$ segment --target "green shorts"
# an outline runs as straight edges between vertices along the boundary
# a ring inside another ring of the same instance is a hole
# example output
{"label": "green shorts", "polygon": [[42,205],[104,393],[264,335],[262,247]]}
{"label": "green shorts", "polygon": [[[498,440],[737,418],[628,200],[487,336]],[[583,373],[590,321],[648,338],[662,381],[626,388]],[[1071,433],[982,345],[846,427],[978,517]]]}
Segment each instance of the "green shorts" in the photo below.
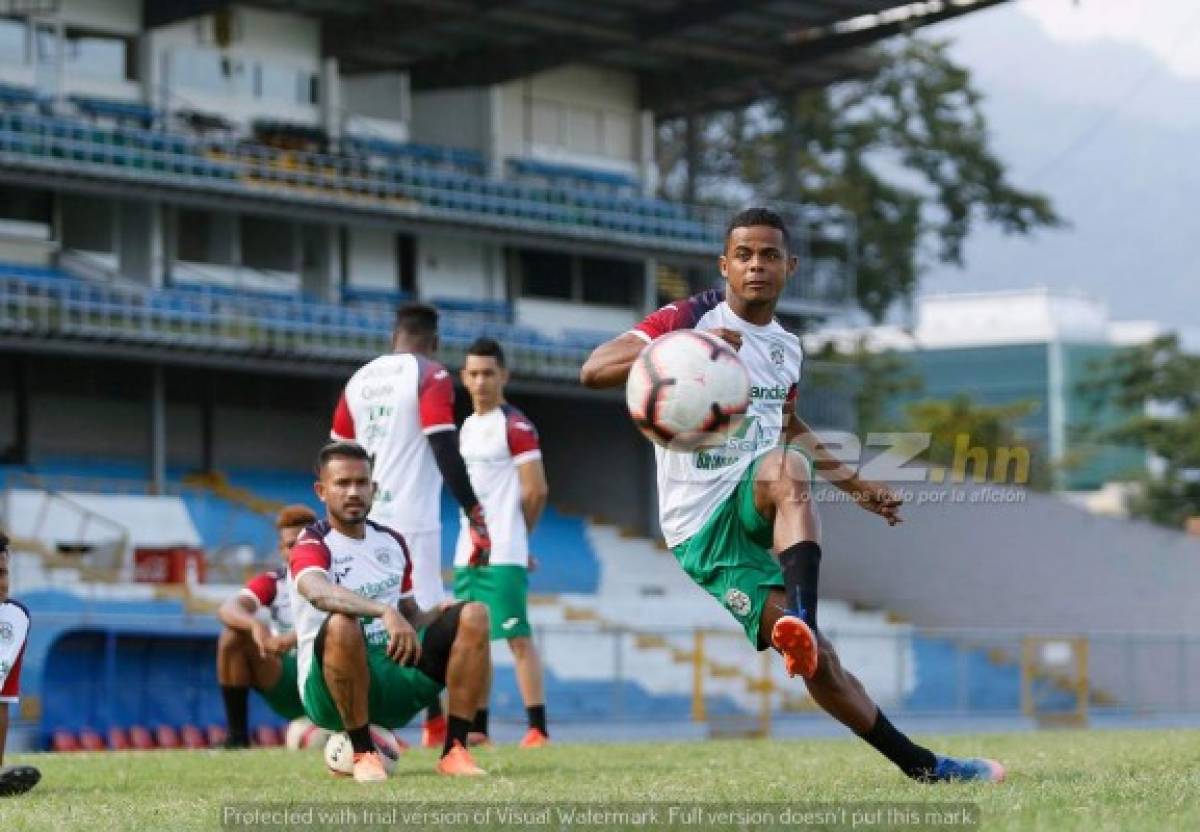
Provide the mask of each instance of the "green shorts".
{"label": "green shorts", "polygon": [[[444,686],[415,667],[404,667],[389,659],[384,645],[368,644],[366,649],[369,675],[368,702],[368,722],[393,730],[404,727],[415,715],[435,702]],[[320,657],[315,653],[305,682],[303,696],[304,712],[314,724],[331,731],[345,731],[338,709],[324,681]],[[419,635],[423,638],[426,630],[420,630]]]}
{"label": "green shorts", "polygon": [[455,569],[454,595],[458,600],[480,602],[487,606],[491,623],[490,628],[490,638],[494,640],[530,637],[532,632],[528,618],[527,603],[528,571],[526,567],[509,564],[502,564],[483,567],[463,567]]}
{"label": "green shorts", "polygon": [[281,673],[276,683],[270,688],[259,692],[273,712],[284,719],[291,720],[304,716],[305,710],[300,695],[297,682],[297,662],[296,651],[293,649],[281,657]]}
{"label": "green shorts", "polygon": [[675,558],[692,580],[722,604],[742,626],[749,641],[760,651],[768,647],[759,637],[761,619],[770,591],[784,586],[783,575],[778,561],[771,551],[773,544],[773,525],[760,515],[754,503],[754,481],[765,454],[754,461],[734,490],[696,534],[672,549]]}

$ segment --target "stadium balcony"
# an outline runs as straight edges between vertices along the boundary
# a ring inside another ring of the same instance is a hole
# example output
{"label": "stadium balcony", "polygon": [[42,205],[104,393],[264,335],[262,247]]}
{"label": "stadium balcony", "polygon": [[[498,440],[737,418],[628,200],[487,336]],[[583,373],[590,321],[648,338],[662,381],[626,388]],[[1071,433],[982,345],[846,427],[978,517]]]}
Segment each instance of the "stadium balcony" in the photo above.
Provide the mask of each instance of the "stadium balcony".
{"label": "stadium balcony", "polygon": [[[389,349],[394,306],[363,297],[348,306],[322,302],[296,295],[198,284],[179,284],[155,290],[129,282],[84,280],[57,269],[0,263],[0,334],[25,338],[64,339],[85,344],[98,342],[173,351],[332,364],[344,367],[371,359]],[[535,329],[508,323],[512,312],[506,303],[440,300],[445,311],[439,359],[457,365],[471,341],[483,333],[500,341],[509,353],[514,373],[545,378],[574,380],[589,350],[609,335],[594,333],[587,337],[552,338]]]}
{"label": "stadium balcony", "polygon": [[124,121],[146,122],[147,113],[124,104],[121,112],[90,99],[83,105],[112,118],[103,123],[59,115],[46,115],[9,107],[0,112],[0,153],[5,166],[49,176],[101,179],[174,190],[182,188],[256,200],[265,199],[321,208],[403,216],[421,220],[461,222],[489,228],[627,243],[644,249],[708,255],[721,240],[725,210],[684,206],[634,194],[625,195],[579,186],[579,175],[553,177],[554,184],[533,184],[483,176],[481,160],[469,151],[412,144],[402,145],[351,139],[343,142],[339,153],[316,153],[220,138],[208,139],[126,125]]}

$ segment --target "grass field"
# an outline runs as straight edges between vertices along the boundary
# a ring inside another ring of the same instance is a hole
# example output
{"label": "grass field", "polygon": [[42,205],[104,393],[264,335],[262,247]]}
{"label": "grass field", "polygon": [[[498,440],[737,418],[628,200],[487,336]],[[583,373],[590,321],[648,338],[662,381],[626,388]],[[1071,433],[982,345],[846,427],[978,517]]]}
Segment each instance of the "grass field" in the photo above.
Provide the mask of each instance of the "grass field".
{"label": "grass field", "polygon": [[[35,763],[44,773],[40,786],[24,797],[0,800],[0,830],[87,829],[139,830],[220,829],[223,803],[321,804],[325,812],[342,802],[354,812],[370,802],[377,809],[399,811],[398,803],[515,803],[640,801],[734,803],[802,803],[837,804],[852,812],[863,803],[962,802],[978,805],[979,830],[1200,830],[1200,732],[1069,732],[927,739],[932,748],[958,754],[986,754],[1003,760],[1010,775],[1005,785],[919,785],[911,783],[862,744],[851,740],[735,741],[654,745],[563,745],[535,751],[500,748],[481,751],[477,757],[492,776],[476,781],[448,780],[433,773],[433,752],[408,751],[391,781],[374,787],[328,777],[319,754],[280,751],[212,752],[157,752],[87,755],[15,755],[5,762]],[[867,816],[859,829],[931,827],[873,825]],[[322,828],[349,828],[351,824],[326,823]],[[547,829],[564,828],[557,819]]]}

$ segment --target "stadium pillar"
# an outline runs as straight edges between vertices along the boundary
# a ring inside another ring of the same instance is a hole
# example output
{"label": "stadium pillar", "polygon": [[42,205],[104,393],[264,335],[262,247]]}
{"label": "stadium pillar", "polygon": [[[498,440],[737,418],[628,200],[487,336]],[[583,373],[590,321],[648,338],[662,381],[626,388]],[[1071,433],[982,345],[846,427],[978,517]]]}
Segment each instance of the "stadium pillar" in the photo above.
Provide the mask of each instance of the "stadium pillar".
{"label": "stadium pillar", "polygon": [[151,369],[150,402],[150,467],[149,476],[152,494],[164,494],[166,490],[166,400],[164,367],[160,364],[154,364]]}
{"label": "stadium pillar", "polygon": [[685,151],[686,173],[684,187],[684,202],[693,205],[696,201],[700,162],[700,138],[699,133],[701,128],[699,116],[694,113],[689,113],[685,119]]}
{"label": "stadium pillar", "polygon": [[655,124],[653,111],[641,110],[638,116],[638,127],[639,171],[643,195],[652,196],[657,190],[657,167],[655,163]]}
{"label": "stadium pillar", "polygon": [[162,206],[159,202],[139,200],[124,200],[120,203],[117,242],[119,268],[121,276],[158,289],[163,285],[165,268],[165,238]]}
{"label": "stadium pillar", "polygon": [[341,114],[342,112],[340,78],[338,60],[334,57],[326,57],[322,63],[319,84],[319,103],[322,126],[330,140],[340,139],[342,124]]}

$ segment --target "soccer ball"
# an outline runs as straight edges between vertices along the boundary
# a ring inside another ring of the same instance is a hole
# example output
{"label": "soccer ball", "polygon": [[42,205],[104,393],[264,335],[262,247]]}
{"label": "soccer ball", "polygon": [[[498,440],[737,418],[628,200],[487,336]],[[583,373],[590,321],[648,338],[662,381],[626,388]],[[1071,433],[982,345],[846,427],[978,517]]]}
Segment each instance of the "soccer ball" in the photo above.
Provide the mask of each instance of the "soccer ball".
{"label": "soccer ball", "polygon": [[643,348],[630,370],[626,387],[626,404],[635,424],[646,437],[660,446],[685,451],[724,443],[726,433],[740,421],[750,404],[750,382],[744,366],[734,350],[721,339],[699,330],[679,330],[664,335]]}
{"label": "soccer ball", "polygon": [[291,721],[286,728],[285,737],[285,746],[290,750],[295,751],[322,747],[328,739],[330,732],[314,724],[307,717],[301,717]]}
{"label": "soccer ball", "polygon": [[[351,776],[353,772],[353,749],[348,735],[343,732],[337,732],[330,735],[325,745],[325,760],[328,770],[336,776]],[[392,775],[401,754],[401,748],[391,731],[377,725],[370,725],[370,733],[376,748],[380,753],[387,774]]]}

